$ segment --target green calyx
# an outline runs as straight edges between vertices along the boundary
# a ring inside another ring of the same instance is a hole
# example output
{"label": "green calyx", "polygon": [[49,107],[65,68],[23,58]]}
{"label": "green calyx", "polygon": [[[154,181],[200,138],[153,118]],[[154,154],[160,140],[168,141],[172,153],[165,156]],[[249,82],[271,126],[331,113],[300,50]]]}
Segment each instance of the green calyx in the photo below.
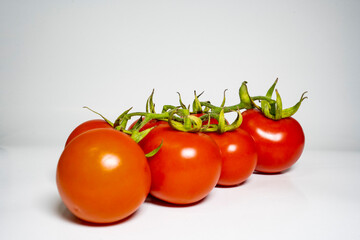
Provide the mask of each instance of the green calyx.
{"label": "green calyx", "polygon": [[152,113],[156,113],[155,110],[155,105],[153,101],[154,89],[153,89],[151,94],[147,100],[146,105],[146,112],[149,113],[149,112]]}
{"label": "green calyx", "polygon": [[[267,92],[265,96],[255,96],[251,97],[249,93],[246,81],[242,82],[238,92],[240,100],[240,103],[230,106],[225,106],[226,100],[226,90],[224,91],[221,106],[216,106],[207,101],[200,101],[199,98],[203,93],[198,95],[194,90],[194,99],[192,105],[192,112],[190,112],[190,105],[186,106],[183,102],[179,93],[179,106],[169,105],[164,105],[162,109],[161,113],[156,113],[153,99],[154,93],[153,89],[146,102],[146,112],[131,112],[132,108],[126,110],[113,122],[112,122],[99,113],[87,107],[83,107],[93,112],[101,117],[116,130],[126,133],[136,142],[140,142],[144,138],[152,131],[154,127],[144,130],[140,130],[151,121],[166,121],[174,130],[193,133],[198,132],[216,132],[220,134],[226,132],[235,130],[240,127],[242,120],[241,110],[255,108],[259,110],[268,118],[275,120],[289,117],[297,112],[302,102],[306,99],[305,92],[301,95],[300,100],[293,106],[289,108],[283,109],[282,100],[276,86],[278,79],[276,79]],[[233,123],[229,124],[225,118],[225,113],[236,112],[237,116]],[[134,117],[138,118],[135,124],[129,130],[127,127],[128,121]],[[158,147],[145,156],[150,157],[158,152],[162,145],[161,143]],[[276,100],[271,98],[275,90]],[[213,124],[213,119],[217,119],[217,124]],[[255,103],[260,101],[260,104]]]}
{"label": "green calyx", "polygon": [[[304,92],[301,96],[299,101],[293,106],[289,108],[283,109],[282,99],[281,98],[279,93],[277,89],[275,89],[276,85],[278,81],[278,79],[276,79],[274,83],[272,85],[267,92],[265,97],[252,97],[253,101],[258,100],[260,101],[261,105],[261,106],[254,104],[254,106],[258,109],[268,118],[275,120],[279,120],[281,119],[290,117],[295,114],[298,110],[302,102],[308,98],[304,95],[308,92]],[[271,99],[274,91],[274,89],[276,94],[276,98],[275,100]]]}
{"label": "green calyx", "polygon": [[161,148],[163,144],[163,141],[161,141],[160,145],[156,148],[150,152],[144,155],[148,158],[154,156]]}
{"label": "green calyx", "polygon": [[[161,113],[156,113],[153,99],[154,93],[154,89],[146,102],[146,112],[131,112],[132,108],[126,110],[113,122],[112,122],[99,113],[87,107],[83,107],[93,112],[101,117],[116,130],[123,132],[131,136],[134,141],[138,143],[150,133],[155,127],[149,128],[145,130],[141,130],[145,125],[154,120],[159,121],[166,121],[174,129],[178,131],[193,133],[200,132],[216,132],[220,134],[230,131],[233,131],[240,127],[242,120],[242,115],[240,110],[257,108],[267,117],[274,120],[290,117],[297,112],[302,102],[306,99],[305,92],[301,95],[300,100],[293,106],[289,108],[283,109],[282,102],[279,92],[275,88],[278,80],[277,78],[267,92],[265,96],[257,96],[251,97],[248,91],[247,82],[244,81],[239,88],[239,96],[240,100],[239,104],[229,106],[225,106],[226,100],[226,90],[224,91],[223,100],[220,106],[216,106],[207,101],[200,101],[199,98],[203,93],[197,95],[194,90],[194,100],[192,104],[192,112],[190,112],[190,104],[187,108],[183,102],[179,92],[179,106],[168,105],[164,105]],[[236,112],[237,116],[233,123],[229,124],[225,118],[225,114],[231,112]],[[147,157],[153,157],[162,147],[162,143],[150,152],[144,155]],[[127,127],[128,121],[133,117],[139,117],[136,122],[129,130]],[[275,90],[276,96],[276,100],[271,99]],[[217,124],[212,123],[213,118],[217,120]],[[260,106],[255,103],[260,100]]]}
{"label": "green calyx", "polygon": [[[241,125],[242,121],[242,116],[240,110],[236,111],[237,116],[232,124],[228,124],[225,118],[225,113],[224,109],[219,112],[221,113],[215,113],[209,112],[199,117],[191,114],[188,110],[181,109],[178,109],[171,111],[168,122],[171,127],[176,130],[184,132],[215,132],[222,133],[235,130]],[[216,119],[218,122],[218,124],[211,124],[211,119]],[[178,116],[175,121],[174,116]]]}
{"label": "green calyx", "polygon": [[203,92],[198,95],[197,96],[196,91],[194,91],[194,100],[192,105],[193,111],[193,113],[203,113],[203,111],[201,103],[198,98],[204,93],[205,92]]}
{"label": "green calyx", "polygon": [[[201,128],[202,124],[202,120],[194,115],[190,115],[190,113],[188,109],[177,109],[179,108],[172,110],[169,115],[168,122],[171,127],[179,131],[188,132],[199,132]],[[178,117],[176,121],[175,119],[176,114]]]}
{"label": "green calyx", "polygon": [[[219,115],[218,121],[218,125],[213,129],[216,129],[216,132],[220,133],[220,134],[225,132],[232,131],[233,131],[240,127],[240,126],[242,122],[242,116],[240,110],[236,110],[237,116],[233,123],[232,124],[228,124],[225,118],[224,110],[222,110]],[[207,132],[205,128],[203,132]]]}
{"label": "green calyx", "polygon": [[125,131],[126,131],[126,126],[129,119],[130,121],[130,116],[129,118],[128,114],[132,109],[132,107],[122,113],[115,121],[113,126],[116,130]]}

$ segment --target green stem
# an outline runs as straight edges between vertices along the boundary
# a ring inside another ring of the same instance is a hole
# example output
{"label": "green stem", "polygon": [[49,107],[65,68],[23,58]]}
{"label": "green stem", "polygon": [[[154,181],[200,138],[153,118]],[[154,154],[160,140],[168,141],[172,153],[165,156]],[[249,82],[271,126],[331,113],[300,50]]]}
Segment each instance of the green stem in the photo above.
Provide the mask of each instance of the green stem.
{"label": "green stem", "polygon": [[111,121],[106,118],[101,114],[97,112],[86,106],[82,107],[85,108],[98,115],[106,121],[110,126],[114,127],[114,125]]}
{"label": "green stem", "polygon": [[263,100],[268,102],[272,104],[276,102],[276,101],[270,98],[271,97],[261,96],[253,96],[255,97],[251,97],[253,101],[261,101]]}
{"label": "green stem", "polygon": [[223,109],[225,113],[227,113],[233,111],[241,110],[242,109],[246,109],[246,104],[245,104],[241,102],[238,104],[231,106],[223,107],[218,107],[214,105],[213,105],[209,102],[200,102],[202,106],[204,106],[210,108],[212,112],[217,113],[219,114]]}
{"label": "green stem", "polygon": [[144,116],[144,117],[148,116],[153,119],[160,120],[164,120],[168,118],[169,114],[168,112],[160,113],[154,113],[138,112],[134,112],[132,113],[128,113],[127,116],[131,118],[131,117],[136,116]]}
{"label": "green stem", "polygon": [[[300,106],[303,101],[307,98],[305,95],[308,92],[304,92],[301,96],[299,101],[293,106],[289,108],[285,109],[283,109],[282,100],[279,93],[275,88],[276,85],[278,81],[278,79],[276,79],[272,86],[270,88],[267,92],[265,98],[264,96],[254,97],[251,99],[261,101],[261,108],[258,108],[266,117],[275,120],[279,120],[285,118],[290,117],[296,113]],[[276,95],[276,99],[272,100],[271,98],[273,94],[274,90],[275,90]]]}
{"label": "green stem", "polygon": [[247,86],[247,81],[243,82],[239,90],[240,103],[232,106],[224,106],[225,100],[225,91],[224,94],[224,99],[220,107],[211,104],[209,101],[205,102],[200,102],[201,105],[211,109],[212,112],[221,113],[219,112],[224,111],[224,113],[227,113],[233,111],[237,111],[243,109],[250,109],[258,106],[254,103],[254,100],[258,100],[263,97],[256,97],[256,99],[251,98],[248,91]]}

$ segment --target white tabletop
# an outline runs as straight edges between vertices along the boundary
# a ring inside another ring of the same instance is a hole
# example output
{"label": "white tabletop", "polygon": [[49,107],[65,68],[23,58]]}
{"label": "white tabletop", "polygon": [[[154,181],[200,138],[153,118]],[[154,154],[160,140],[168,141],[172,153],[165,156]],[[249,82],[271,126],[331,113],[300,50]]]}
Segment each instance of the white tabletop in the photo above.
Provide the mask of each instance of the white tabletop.
{"label": "white tabletop", "polygon": [[296,165],[285,173],[273,175],[254,174],[242,185],[230,188],[215,188],[207,198],[195,205],[184,207],[174,206],[149,198],[136,213],[124,221],[112,225],[102,226],[87,224],[74,217],[63,204],[58,194],[55,181],[55,173],[57,161],[62,149],[33,147],[6,147],[0,149],[0,239],[127,239],[259,239],[360,239],[360,152],[345,152],[305,151]]}

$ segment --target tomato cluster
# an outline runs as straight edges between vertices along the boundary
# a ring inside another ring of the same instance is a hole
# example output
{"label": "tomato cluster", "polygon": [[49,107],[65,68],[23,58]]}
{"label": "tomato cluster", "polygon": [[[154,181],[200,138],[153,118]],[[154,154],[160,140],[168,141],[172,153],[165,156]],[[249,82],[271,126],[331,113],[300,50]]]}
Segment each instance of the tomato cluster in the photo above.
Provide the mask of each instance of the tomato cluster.
{"label": "tomato cluster", "polygon": [[[78,218],[95,223],[112,223],[126,218],[137,210],[149,194],[164,201],[174,204],[193,204],[205,198],[215,186],[238,186],[247,180],[254,171],[269,173],[282,172],[289,168],[299,159],[304,147],[304,133],[299,123],[292,116],[298,109],[301,103],[305,99],[304,94],[296,105],[287,109],[282,109],[281,98],[276,90],[276,100],[271,99],[277,80],[265,96],[249,97],[245,81],[240,88],[240,104],[225,107],[225,94],[223,104],[218,107],[208,102],[200,102],[195,92],[192,112],[181,101],[179,106],[164,105],[162,113],[156,113],[151,94],[146,105],[147,112],[130,113],[130,109],[121,114],[113,123],[99,114],[103,119],[89,120],[75,128],[68,138],[58,163],[56,177],[59,194],[67,208]],[[237,119],[230,125],[225,118],[225,113],[237,111]],[[127,127],[128,120],[137,115],[139,119]],[[255,101],[261,101],[261,106],[256,105]]]}

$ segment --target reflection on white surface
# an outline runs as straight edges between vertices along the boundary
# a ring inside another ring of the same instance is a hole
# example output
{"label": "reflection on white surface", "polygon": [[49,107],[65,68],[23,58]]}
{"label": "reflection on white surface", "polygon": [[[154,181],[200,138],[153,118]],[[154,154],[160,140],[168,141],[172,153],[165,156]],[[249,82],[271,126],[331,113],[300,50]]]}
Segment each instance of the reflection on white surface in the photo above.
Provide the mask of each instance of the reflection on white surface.
{"label": "reflection on white surface", "polygon": [[283,135],[282,133],[272,133],[266,132],[260,129],[258,129],[256,130],[258,134],[264,138],[269,139],[273,141],[280,141],[282,139]]}
{"label": "reflection on white surface", "polygon": [[192,148],[184,148],[181,152],[182,157],[187,158],[193,158],[196,154],[196,150]]}
{"label": "reflection on white surface", "polygon": [[[100,226],[83,223],[75,217],[66,209],[59,196],[55,181],[56,165],[63,146],[52,148],[42,147],[9,147],[0,152],[0,239],[49,239],[60,240],[73,238],[92,240],[99,239],[118,240],[120,235],[127,239],[144,239],[144,235],[149,236],[158,236],[157,240],[168,239],[176,232],[177,236],[169,239],[205,239],[210,240],[229,239],[223,235],[225,228],[227,236],[236,236],[236,239],[269,240],[273,239],[282,240],[324,239],[328,240],[349,239],[359,239],[360,231],[358,227],[360,220],[359,211],[360,193],[355,189],[360,189],[360,152],[333,151],[329,152],[313,152],[305,151],[294,167],[282,174],[254,174],[242,185],[229,188],[214,188],[203,201],[188,207],[166,207],[155,202],[146,201],[133,216],[124,221],[107,226]],[[113,166],[117,161],[111,155],[103,161]],[[268,231],[257,231],[262,228]],[[187,150],[187,154],[195,151]],[[139,231],[139,226],[145,226]],[[182,231],[177,231],[180,225]]]}
{"label": "reflection on white surface", "polygon": [[121,161],[120,160],[117,156],[110,154],[108,154],[104,156],[101,161],[103,166],[107,169],[110,170],[114,169],[114,168],[118,167]]}

